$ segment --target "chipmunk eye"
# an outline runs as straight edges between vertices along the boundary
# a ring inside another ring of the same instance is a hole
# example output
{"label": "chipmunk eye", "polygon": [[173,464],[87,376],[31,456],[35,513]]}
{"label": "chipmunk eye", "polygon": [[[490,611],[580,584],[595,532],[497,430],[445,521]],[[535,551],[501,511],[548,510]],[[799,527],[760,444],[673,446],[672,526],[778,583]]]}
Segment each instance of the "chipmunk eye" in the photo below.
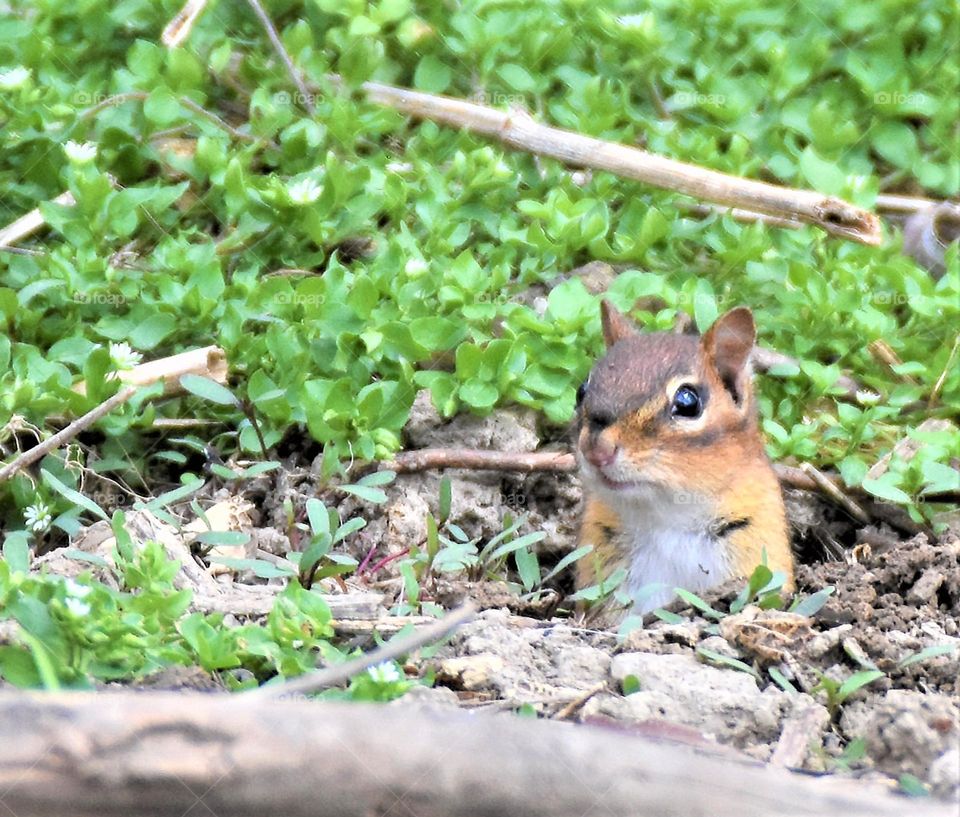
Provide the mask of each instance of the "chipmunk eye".
{"label": "chipmunk eye", "polygon": [[587,386],[586,381],[578,386],[576,394],[576,405],[579,406],[583,403],[586,393]]}
{"label": "chipmunk eye", "polygon": [[671,415],[690,419],[694,419],[700,416],[703,408],[701,398],[695,387],[688,385],[681,385],[674,394],[671,410]]}

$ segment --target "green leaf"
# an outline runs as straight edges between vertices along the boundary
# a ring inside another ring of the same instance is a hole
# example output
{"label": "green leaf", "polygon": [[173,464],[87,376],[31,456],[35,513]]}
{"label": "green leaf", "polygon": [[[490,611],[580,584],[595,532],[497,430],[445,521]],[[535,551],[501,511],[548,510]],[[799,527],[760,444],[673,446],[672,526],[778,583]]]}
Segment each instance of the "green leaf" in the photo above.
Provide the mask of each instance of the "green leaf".
{"label": "green leaf", "polygon": [[440,481],[438,513],[441,524],[448,519],[451,511],[452,501],[452,484],[451,479],[447,476],[443,476]]}
{"label": "green leaf", "polygon": [[783,691],[792,694],[797,694],[798,690],[796,688],[777,667],[773,666],[768,669],[768,674]]}
{"label": "green leaf", "polygon": [[208,558],[211,563],[222,564],[236,571],[251,570],[256,577],[268,579],[273,578],[291,578],[296,576],[297,572],[292,564],[288,566],[281,563],[276,564],[260,559],[247,559],[212,556]]}
{"label": "green leaf", "polygon": [[197,534],[193,541],[202,544],[213,546],[238,546],[246,544],[250,539],[250,534],[239,531],[216,531],[208,530]]}
{"label": "green leaf", "polygon": [[309,498],[306,503],[306,509],[311,531],[314,536],[324,536],[330,534],[330,515],[328,510],[324,503],[315,498]]}
{"label": "green leaf", "polygon": [[632,695],[641,690],[641,685],[639,679],[634,674],[628,674],[621,680],[621,687],[623,695],[626,696]]}
{"label": "green leaf", "polygon": [[753,676],[759,681],[761,680],[759,674],[755,668],[738,659],[731,657],[697,645],[696,653],[716,664],[729,667],[738,671],[744,672]]}
{"label": "green leaf", "polygon": [[148,510],[155,513],[159,510],[188,497],[200,491],[205,486],[205,481],[201,479],[195,479],[177,488],[162,494],[146,503],[138,502],[134,504],[134,510]]}
{"label": "green leaf", "polygon": [[525,590],[529,591],[540,584],[540,573],[539,562],[535,552],[526,548],[522,548],[514,551],[514,558],[521,581]]}
{"label": "green leaf", "polygon": [[370,487],[378,487],[387,485],[393,482],[397,476],[396,472],[388,470],[379,470],[366,475],[357,482],[358,485]]}
{"label": "green leaf", "polygon": [[144,114],[151,123],[161,127],[165,127],[170,125],[181,117],[181,111],[179,102],[170,89],[164,86],[159,86],[153,90],[143,104]]}
{"label": "green leaf", "polygon": [[378,488],[371,487],[357,484],[340,485],[340,489],[345,492],[353,495],[368,502],[379,504],[386,502],[388,498],[386,493]]}
{"label": "green leaf", "polygon": [[468,405],[480,409],[489,409],[495,404],[499,396],[497,389],[492,385],[477,378],[472,378],[460,386],[458,393],[459,398]]}
{"label": "green leaf", "polygon": [[353,533],[358,531],[366,526],[367,522],[364,518],[356,517],[348,520],[338,527],[333,539],[333,544],[338,543]]}
{"label": "green leaf", "polygon": [[852,694],[863,687],[868,685],[881,678],[884,677],[884,672],[877,670],[863,670],[855,673],[846,679],[840,686],[837,695],[840,702],[842,702]]}
{"label": "green leaf", "polygon": [[43,481],[52,489],[70,502],[88,511],[101,519],[105,520],[109,519],[108,515],[92,500],[67,486],[45,469],[41,469],[41,474]]}
{"label": "green leaf", "polygon": [[450,85],[452,78],[452,73],[449,67],[435,56],[427,55],[421,59],[414,73],[414,85],[417,89],[436,94],[443,93]]}
{"label": "green leaf", "polygon": [[818,192],[831,195],[842,195],[846,181],[846,175],[835,163],[822,159],[812,147],[808,146],[802,152],[799,163],[801,171],[811,186]]}
{"label": "green leaf", "polygon": [[899,776],[898,783],[900,790],[910,797],[929,797],[930,793],[926,786],[915,776],[909,773],[905,773]]}
{"label": "green leaf", "polygon": [[923,649],[899,661],[897,666],[901,668],[905,668],[913,664],[921,662],[938,656],[951,654],[957,651],[957,644],[942,644],[940,645],[934,645]]}
{"label": "green leaf", "polygon": [[718,620],[723,618],[724,614],[712,607],[693,593],[683,588],[674,588],[675,594],[692,606],[703,613],[707,616]]}
{"label": "green leaf", "polygon": [[24,689],[36,688],[42,686],[42,680],[34,658],[28,650],[23,647],[2,645],[0,649],[0,676],[14,686]]}
{"label": "green leaf", "polygon": [[238,407],[240,403],[234,394],[224,386],[209,378],[192,374],[185,374],[180,377],[180,385],[187,391],[213,403]]}
{"label": "green leaf", "polygon": [[6,534],[3,542],[2,553],[3,558],[13,572],[27,573],[30,565],[30,545],[27,536],[22,532],[15,532]]}
{"label": "green leaf", "polygon": [[593,545],[583,545],[570,552],[559,561],[543,578],[542,583],[546,583],[568,567],[581,559],[593,550]]}
{"label": "green leaf", "polygon": [[520,65],[513,63],[506,63],[499,68],[497,72],[501,79],[510,87],[515,90],[523,92],[532,91],[536,85],[533,76],[524,68]]}
{"label": "green leaf", "polygon": [[171,314],[155,312],[134,326],[129,333],[129,341],[133,347],[143,350],[152,350],[167,338],[176,329],[177,323],[176,318]]}
{"label": "green leaf", "polygon": [[835,587],[829,586],[822,589],[804,598],[795,600],[790,609],[791,612],[804,616],[813,616],[820,611],[829,598],[835,591]]}
{"label": "green leaf", "polygon": [[891,480],[896,477],[886,473],[883,477],[876,479],[867,477],[863,479],[862,486],[864,490],[880,499],[901,504],[909,504],[911,500],[910,496],[900,488],[892,484]]}

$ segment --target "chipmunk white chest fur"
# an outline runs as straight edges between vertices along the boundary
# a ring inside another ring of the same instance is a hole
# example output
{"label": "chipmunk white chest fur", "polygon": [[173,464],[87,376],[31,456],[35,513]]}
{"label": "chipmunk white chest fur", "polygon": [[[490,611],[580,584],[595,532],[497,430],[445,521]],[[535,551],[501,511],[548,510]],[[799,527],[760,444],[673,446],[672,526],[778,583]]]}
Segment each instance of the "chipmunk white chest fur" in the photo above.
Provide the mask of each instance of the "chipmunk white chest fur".
{"label": "chipmunk white chest fur", "polygon": [[691,493],[684,496],[652,485],[643,492],[633,493],[627,501],[616,493],[607,491],[601,485],[596,487],[597,493],[620,520],[621,527],[616,537],[617,548],[632,555],[626,567],[627,575],[623,589],[635,600],[634,611],[639,613],[648,612],[669,602],[674,596],[674,588],[681,587],[696,592],[706,589],[734,575],[734,566],[725,542],[717,538],[710,528],[710,506],[704,497]]}

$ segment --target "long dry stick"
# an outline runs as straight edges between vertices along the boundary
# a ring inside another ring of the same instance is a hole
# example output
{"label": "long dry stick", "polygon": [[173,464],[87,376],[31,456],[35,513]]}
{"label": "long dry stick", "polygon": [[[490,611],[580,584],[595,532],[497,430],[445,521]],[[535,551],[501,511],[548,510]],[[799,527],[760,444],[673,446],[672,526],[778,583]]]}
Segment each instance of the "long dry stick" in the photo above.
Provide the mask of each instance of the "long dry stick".
{"label": "long dry stick", "polygon": [[350,661],[303,675],[293,679],[276,684],[264,686],[246,693],[246,697],[280,700],[311,693],[337,684],[374,665],[398,658],[434,641],[440,640],[462,624],[474,617],[477,608],[470,604],[466,604],[441,619],[401,639],[396,639],[372,651]]}
{"label": "long dry stick", "polygon": [[[35,208],[0,230],[0,248],[7,248],[36,232],[45,224],[45,220],[39,208]],[[74,196],[69,190],[52,199],[52,203],[64,206],[73,206],[75,202]]]}
{"label": "long dry stick", "polygon": [[689,746],[636,736],[627,730],[512,717],[477,717],[468,712],[422,711],[406,706],[335,702],[257,700],[248,695],[193,695],[165,692],[29,693],[0,690],[0,789],[4,814],[20,817],[182,817],[186,815],[316,817],[439,817],[587,817],[771,817],[904,817],[956,817],[956,808],[933,798],[904,799],[882,783],[801,775]]}
{"label": "long dry stick", "polygon": [[667,158],[632,147],[537,123],[526,112],[514,111],[507,113],[468,101],[404,89],[367,81],[361,87],[370,100],[418,118],[431,120],[495,138],[512,147],[554,158],[573,165],[604,170],[658,187],[679,192],[707,201],[816,225],[832,235],[871,245],[881,243],[880,223],[876,215],[840,199],[808,190],[798,190],[733,176]]}
{"label": "long dry stick", "polygon": [[[533,452],[523,453],[470,449],[454,449],[427,448],[401,452],[391,461],[380,463],[380,469],[404,473],[447,468],[519,472],[523,473],[540,472],[574,472],[577,467],[574,454],[565,452]],[[776,463],[773,467],[781,486],[823,494],[836,501],[847,489],[839,479],[819,472],[816,478],[802,468]],[[928,501],[950,504],[960,502],[960,491],[947,491],[927,497]],[[859,519],[865,513],[852,499],[849,504],[840,503]]]}
{"label": "long dry stick", "polygon": [[110,412],[130,399],[136,393],[138,386],[127,386],[58,432],[34,447],[24,452],[0,470],[0,483],[9,479],[20,470],[30,465],[61,446]]}
{"label": "long dry stick", "polygon": [[824,494],[831,498],[854,518],[862,524],[869,524],[870,518],[861,507],[843,492],[834,481],[829,478],[810,463],[805,462],[799,467],[803,472],[811,477]]}
{"label": "long dry stick", "polygon": [[312,116],[315,112],[315,107],[312,102],[312,95],[309,91],[303,78],[284,46],[275,26],[265,10],[258,0],[247,0],[264,28],[274,48],[284,64],[289,75],[300,95],[299,101]]}

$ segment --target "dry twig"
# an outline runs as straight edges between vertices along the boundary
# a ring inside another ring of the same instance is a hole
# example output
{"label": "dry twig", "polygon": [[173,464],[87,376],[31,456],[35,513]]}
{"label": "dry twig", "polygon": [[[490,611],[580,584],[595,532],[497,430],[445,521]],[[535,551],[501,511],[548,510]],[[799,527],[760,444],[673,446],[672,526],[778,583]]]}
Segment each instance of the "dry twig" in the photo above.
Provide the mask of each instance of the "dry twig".
{"label": "dry twig", "polygon": [[394,640],[368,653],[344,663],[321,669],[287,681],[262,687],[243,694],[247,697],[279,700],[312,693],[338,684],[373,665],[396,659],[425,645],[443,638],[475,615],[476,608],[468,603],[450,613],[446,616],[404,638]]}
{"label": "dry twig", "polygon": [[[0,230],[0,248],[7,248],[38,231],[45,224],[45,220],[39,208],[35,208]],[[76,200],[70,191],[66,191],[52,200],[52,203],[64,206],[73,206]]]}
{"label": "dry twig", "polygon": [[[24,817],[110,817],[132,814],[169,817],[203,812],[228,817],[271,814],[289,817],[360,817],[391,814],[455,817],[577,817],[601,813],[607,817],[748,817],[834,815],[853,817],[902,817],[906,801],[881,785],[843,778],[815,778],[608,729],[542,720],[476,716],[463,712],[429,712],[373,704],[261,700],[248,693],[230,696],[153,692],[43,693],[0,692],[0,787],[6,812]],[[956,809],[928,797],[909,801],[911,817],[951,817]]]}
{"label": "dry twig", "polygon": [[274,48],[284,64],[286,69],[300,96],[300,104],[312,115],[316,112],[312,100],[312,96],[303,78],[283,44],[275,26],[259,0],[247,0],[264,28]]}
{"label": "dry twig", "polygon": [[32,448],[24,452],[0,470],[0,483],[4,482],[24,468],[41,459],[52,451],[57,449],[113,410],[127,401],[136,393],[138,386],[127,386],[58,432]]}
{"label": "dry twig", "polygon": [[829,497],[837,504],[842,507],[854,518],[865,525],[871,520],[861,507],[842,491],[839,486],[810,463],[804,461],[799,468],[810,477],[811,477],[823,494]]}
{"label": "dry twig", "polygon": [[523,111],[505,112],[464,100],[419,92],[373,82],[367,82],[360,86],[370,100],[412,116],[467,130],[497,139],[511,147],[560,160],[572,165],[609,171],[614,174],[718,204],[815,225],[835,236],[876,246],[881,242],[880,224],[876,215],[842,200],[812,191],[788,188],[733,176],[667,158],[632,147],[537,123]]}
{"label": "dry twig", "polygon": [[[165,397],[183,393],[180,378],[186,374],[193,374],[205,377],[222,384],[226,383],[228,378],[228,369],[225,353],[219,346],[211,345],[140,364],[129,370],[118,371],[117,378],[122,382],[138,386],[146,386],[163,380]],[[82,381],[73,386],[73,390],[81,394],[86,394],[86,382]]]}

